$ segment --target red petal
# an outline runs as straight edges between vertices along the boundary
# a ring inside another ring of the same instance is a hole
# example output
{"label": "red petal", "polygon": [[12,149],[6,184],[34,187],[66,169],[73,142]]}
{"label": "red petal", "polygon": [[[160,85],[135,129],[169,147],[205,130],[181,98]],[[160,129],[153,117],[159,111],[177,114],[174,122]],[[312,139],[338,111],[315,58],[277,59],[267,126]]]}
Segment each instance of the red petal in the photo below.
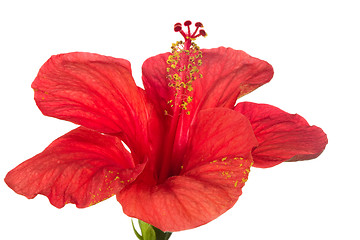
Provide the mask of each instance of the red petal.
{"label": "red petal", "polygon": [[296,114],[290,114],[270,105],[247,102],[237,104],[235,110],[240,112],[249,118],[257,138],[259,142],[259,146],[252,153],[254,160],[254,166],[263,168],[274,166],[285,161],[295,161],[312,159],[318,157],[324,149],[328,141],[325,133],[318,127],[309,125],[305,119]]}
{"label": "red petal", "polygon": [[[193,108],[201,107],[201,109],[217,107],[233,107],[236,101],[236,99],[254,90],[264,84],[270,81],[273,75],[273,70],[270,64],[266,62],[250,56],[242,51],[236,50],[229,48],[220,47],[215,49],[202,49],[203,54],[202,65],[198,67],[203,77],[198,79],[193,82],[193,96],[194,98],[191,104]],[[173,88],[168,87],[168,84],[166,68],[168,67],[167,60],[169,53],[165,53],[148,59],[144,62],[143,69],[143,80],[146,92],[152,98],[154,102],[159,103],[164,110],[167,102],[173,98]]]}
{"label": "red petal", "polygon": [[80,127],[64,135],[56,140],[46,148],[43,152],[24,162],[8,173],[5,180],[9,187],[13,189],[16,193],[26,196],[28,198],[33,198],[38,194],[46,195],[49,199],[51,204],[59,208],[63,207],[66,203],[75,203],[77,207],[81,208],[90,206],[110,197],[118,192],[126,185],[131,182],[139,175],[143,168],[142,164],[135,166],[130,154],[123,146],[120,140],[116,137],[105,135]]}
{"label": "red petal", "polygon": [[187,154],[189,160],[184,163],[184,168],[189,169],[198,164],[205,159],[217,159],[228,156],[245,156],[253,150],[258,144],[249,121],[244,115],[232,110],[224,108],[217,108],[213,109],[201,110],[191,130]]}
{"label": "red petal", "polygon": [[118,201],[122,204],[124,212],[131,217],[138,218],[155,226],[164,231],[178,231],[193,228],[204,224],[216,218],[233,206],[242,192],[242,188],[247,179],[252,161],[250,152],[257,143],[249,122],[243,115],[229,109],[209,109],[201,112],[192,132],[191,147],[187,155],[189,159],[184,164],[179,175],[168,178],[164,183],[154,186],[146,182],[136,181],[124,189],[117,195]]}
{"label": "red petal", "polygon": [[153,57],[149,58],[143,63],[142,70],[142,78],[145,89],[147,95],[154,103],[158,104],[162,114],[165,109],[167,109],[167,102],[174,97],[173,89],[168,86],[169,82],[167,78],[168,73],[166,71],[168,65],[166,61],[170,53],[166,53],[164,54],[160,54]]}
{"label": "red petal", "polygon": [[229,48],[220,47],[215,49],[203,50],[203,63],[200,70],[204,77],[194,82],[194,101],[202,102],[202,108],[221,107],[228,107],[232,108],[238,98],[249,93],[257,88],[270,81],[273,76],[273,68],[269,63],[251,56],[242,51]]}
{"label": "red petal", "polygon": [[136,86],[131,74],[130,63],[126,60],[103,56],[95,54],[75,52],[53,56],[42,66],[32,86],[35,91],[35,99],[38,106],[44,115],[50,116],[69,121],[105,133],[112,133],[125,132],[131,139],[143,134],[142,129],[145,124],[146,114],[143,94],[140,89]]}

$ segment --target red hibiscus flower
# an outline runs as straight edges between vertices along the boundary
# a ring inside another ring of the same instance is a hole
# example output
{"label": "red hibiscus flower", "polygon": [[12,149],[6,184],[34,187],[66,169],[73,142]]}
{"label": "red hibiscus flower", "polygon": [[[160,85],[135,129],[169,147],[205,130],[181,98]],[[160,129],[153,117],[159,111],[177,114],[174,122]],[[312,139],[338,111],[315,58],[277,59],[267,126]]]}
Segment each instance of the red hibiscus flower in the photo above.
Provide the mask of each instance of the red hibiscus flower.
{"label": "red hibiscus flower", "polygon": [[8,173],[4,181],[15,191],[29,198],[42,194],[48,197],[52,205],[60,208],[70,202],[82,209],[115,195],[128,216],[140,219],[164,231],[177,231],[197,227],[214,219],[233,206],[241,194],[251,166],[270,167],[285,161],[295,161],[315,158],[322,152],[327,142],[326,134],[318,127],[310,126],[300,115],[292,115],[272,106],[246,102],[235,105],[238,98],[269,82],[273,75],[273,68],[266,62],[252,57],[244,52],[229,48],[201,49],[192,41],[197,37],[206,35],[201,23],[195,23],[196,29],[192,34],[189,27],[192,22],[186,21],[184,31],[181,24],[175,24],[175,31],[181,33],[185,40],[173,44],[171,53],[160,54],[145,61],[143,65],[143,77],[144,89],[136,86],[131,73],[130,63],[126,60],[88,53],[77,52],[52,56],[41,68],[32,86],[35,91],[35,101],[44,115],[70,121],[81,126],[54,141],[44,151],[24,162]]}

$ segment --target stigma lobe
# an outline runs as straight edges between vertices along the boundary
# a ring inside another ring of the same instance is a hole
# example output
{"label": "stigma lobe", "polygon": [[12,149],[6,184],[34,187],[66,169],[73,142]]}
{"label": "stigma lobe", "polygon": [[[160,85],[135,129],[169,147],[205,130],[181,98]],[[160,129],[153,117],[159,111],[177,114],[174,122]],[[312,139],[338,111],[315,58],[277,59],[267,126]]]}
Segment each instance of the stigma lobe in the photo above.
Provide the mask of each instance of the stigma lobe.
{"label": "stigma lobe", "polygon": [[[194,32],[192,34],[190,28],[190,27],[192,24],[192,22],[188,20],[184,22],[184,25],[187,29],[187,34],[182,28],[182,24],[180,23],[176,23],[174,26],[174,31],[176,32],[180,32],[184,38],[186,42],[187,39],[195,40],[197,37],[202,36],[204,37],[207,36],[205,30],[201,29],[200,32],[199,29],[202,28],[203,28],[203,24],[200,22],[196,22],[195,25],[196,28]],[[197,32],[199,31],[199,33]]]}

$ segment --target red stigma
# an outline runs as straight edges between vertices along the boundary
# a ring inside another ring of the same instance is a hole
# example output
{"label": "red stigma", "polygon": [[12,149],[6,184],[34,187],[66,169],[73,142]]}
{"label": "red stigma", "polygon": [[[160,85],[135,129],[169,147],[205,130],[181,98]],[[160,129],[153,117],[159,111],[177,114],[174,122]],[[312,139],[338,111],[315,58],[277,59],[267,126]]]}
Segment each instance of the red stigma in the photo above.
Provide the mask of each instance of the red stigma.
{"label": "red stigma", "polygon": [[177,32],[181,31],[182,29],[182,27],[180,23],[176,23],[174,26],[174,31]]}
{"label": "red stigma", "polygon": [[200,29],[199,31],[199,28],[203,28],[203,24],[200,22],[196,22],[195,25],[196,28],[194,32],[192,33],[191,34],[190,26],[192,23],[192,22],[188,20],[184,22],[184,26],[187,27],[187,34],[182,28],[182,24],[180,23],[176,23],[174,26],[174,31],[176,32],[180,32],[185,39],[185,41],[193,40],[198,37],[201,36],[205,37],[207,35],[205,31],[206,30]]}
{"label": "red stigma", "polygon": [[194,26],[199,27],[203,27],[203,24],[200,22],[198,22],[194,24],[196,25]]}
{"label": "red stigma", "polygon": [[193,23],[192,22],[188,20],[189,21],[185,21],[184,24],[184,26],[189,26]]}
{"label": "red stigma", "polygon": [[205,30],[201,29],[199,32],[200,35],[205,37],[206,36],[208,35],[206,34]]}

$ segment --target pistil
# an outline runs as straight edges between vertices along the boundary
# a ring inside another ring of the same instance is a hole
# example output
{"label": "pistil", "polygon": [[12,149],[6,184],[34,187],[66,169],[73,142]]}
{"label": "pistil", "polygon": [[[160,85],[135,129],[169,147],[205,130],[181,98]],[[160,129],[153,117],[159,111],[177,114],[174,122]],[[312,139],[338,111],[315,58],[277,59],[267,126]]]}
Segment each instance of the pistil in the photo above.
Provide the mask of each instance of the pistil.
{"label": "pistil", "polygon": [[190,29],[191,21],[187,21],[183,24],[187,29],[187,33],[182,29],[182,25],[179,23],[174,24],[174,31],[179,33],[184,37],[184,41],[179,41],[172,45],[172,52],[167,61],[168,65],[167,70],[169,82],[169,87],[174,88],[174,98],[169,100],[168,102],[170,109],[165,111],[165,115],[171,118],[168,134],[163,145],[165,146],[163,158],[160,164],[160,170],[158,182],[162,182],[170,176],[177,174],[180,170],[182,162],[182,154],[187,142],[188,134],[192,115],[189,110],[189,104],[193,101],[192,92],[193,88],[191,83],[202,76],[199,72],[198,66],[202,64],[201,58],[202,54],[198,46],[192,41],[201,36],[206,36],[206,31],[198,29],[204,26],[199,22],[195,24],[196,30],[192,33]]}

